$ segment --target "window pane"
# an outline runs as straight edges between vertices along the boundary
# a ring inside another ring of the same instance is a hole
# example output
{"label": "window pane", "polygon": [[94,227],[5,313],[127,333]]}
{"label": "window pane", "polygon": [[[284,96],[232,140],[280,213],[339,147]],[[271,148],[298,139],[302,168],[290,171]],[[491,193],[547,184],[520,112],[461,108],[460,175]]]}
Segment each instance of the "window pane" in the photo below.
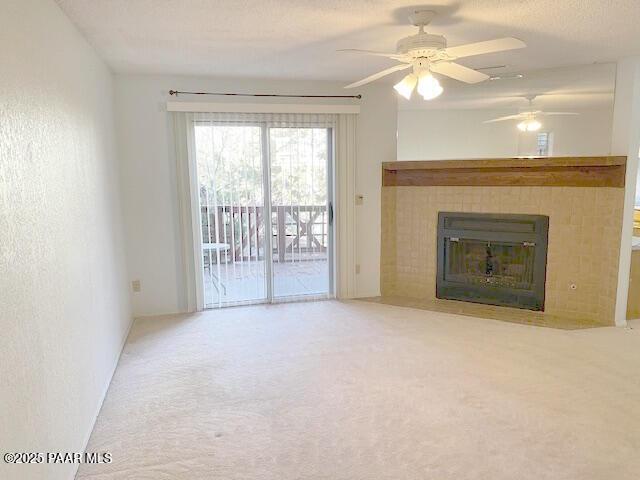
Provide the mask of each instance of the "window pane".
{"label": "window pane", "polygon": [[274,296],[287,296],[329,293],[328,247],[327,180],[327,168],[329,156],[329,136],[331,131],[324,128],[270,128],[271,191],[273,210],[273,253]]}

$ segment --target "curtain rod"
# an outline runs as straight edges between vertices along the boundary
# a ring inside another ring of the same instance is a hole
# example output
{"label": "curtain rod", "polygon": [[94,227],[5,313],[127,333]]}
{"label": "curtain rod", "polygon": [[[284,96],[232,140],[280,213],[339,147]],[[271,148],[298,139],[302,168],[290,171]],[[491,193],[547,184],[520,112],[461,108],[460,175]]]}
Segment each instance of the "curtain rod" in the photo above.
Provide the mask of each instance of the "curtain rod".
{"label": "curtain rod", "polygon": [[275,94],[258,94],[236,93],[226,93],[204,92],[196,92],[184,91],[170,90],[169,94],[177,97],[179,94],[202,95],[231,96],[258,97],[275,97],[298,98],[343,98],[362,99],[362,94],[354,95],[297,95]]}

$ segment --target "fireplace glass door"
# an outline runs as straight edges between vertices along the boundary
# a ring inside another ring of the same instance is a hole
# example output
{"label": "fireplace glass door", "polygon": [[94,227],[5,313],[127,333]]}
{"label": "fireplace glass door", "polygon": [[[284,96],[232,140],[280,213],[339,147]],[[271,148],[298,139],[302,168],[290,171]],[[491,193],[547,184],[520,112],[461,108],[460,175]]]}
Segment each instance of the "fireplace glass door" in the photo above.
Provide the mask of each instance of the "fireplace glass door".
{"label": "fireplace glass door", "polygon": [[536,215],[463,213],[459,212],[440,212],[438,220],[438,268],[436,284],[436,298],[457,300],[538,310],[544,310],[544,300],[548,235],[548,217]]}
{"label": "fireplace glass door", "polygon": [[475,285],[488,285],[506,288],[524,290],[532,290],[534,283],[534,271],[535,249],[531,244],[502,242],[492,242],[470,239],[446,238],[445,243],[447,267],[445,269],[445,280],[453,282]]}

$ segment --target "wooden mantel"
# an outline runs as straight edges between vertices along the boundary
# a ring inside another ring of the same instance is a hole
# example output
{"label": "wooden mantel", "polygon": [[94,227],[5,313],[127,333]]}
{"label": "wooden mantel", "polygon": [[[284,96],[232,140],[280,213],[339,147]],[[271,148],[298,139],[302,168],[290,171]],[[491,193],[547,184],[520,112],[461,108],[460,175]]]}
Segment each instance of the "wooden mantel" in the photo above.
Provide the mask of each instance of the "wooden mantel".
{"label": "wooden mantel", "polygon": [[432,161],[400,161],[383,163],[383,186],[559,186],[582,187],[610,187],[623,188],[625,183],[626,156],[602,156],[600,157],[537,157],[493,159],[444,160]]}

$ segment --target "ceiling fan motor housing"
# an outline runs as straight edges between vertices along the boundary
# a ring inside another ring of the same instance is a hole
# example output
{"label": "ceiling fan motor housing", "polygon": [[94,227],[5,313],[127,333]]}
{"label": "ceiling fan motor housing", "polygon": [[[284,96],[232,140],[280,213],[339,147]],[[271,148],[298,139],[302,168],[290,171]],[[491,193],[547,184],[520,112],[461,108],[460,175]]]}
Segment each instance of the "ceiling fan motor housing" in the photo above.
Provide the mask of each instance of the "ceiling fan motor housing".
{"label": "ceiling fan motor housing", "polygon": [[428,57],[434,54],[438,50],[446,48],[446,40],[444,36],[425,33],[418,33],[418,34],[402,38],[397,44],[396,50],[398,54],[405,54],[414,57]]}

